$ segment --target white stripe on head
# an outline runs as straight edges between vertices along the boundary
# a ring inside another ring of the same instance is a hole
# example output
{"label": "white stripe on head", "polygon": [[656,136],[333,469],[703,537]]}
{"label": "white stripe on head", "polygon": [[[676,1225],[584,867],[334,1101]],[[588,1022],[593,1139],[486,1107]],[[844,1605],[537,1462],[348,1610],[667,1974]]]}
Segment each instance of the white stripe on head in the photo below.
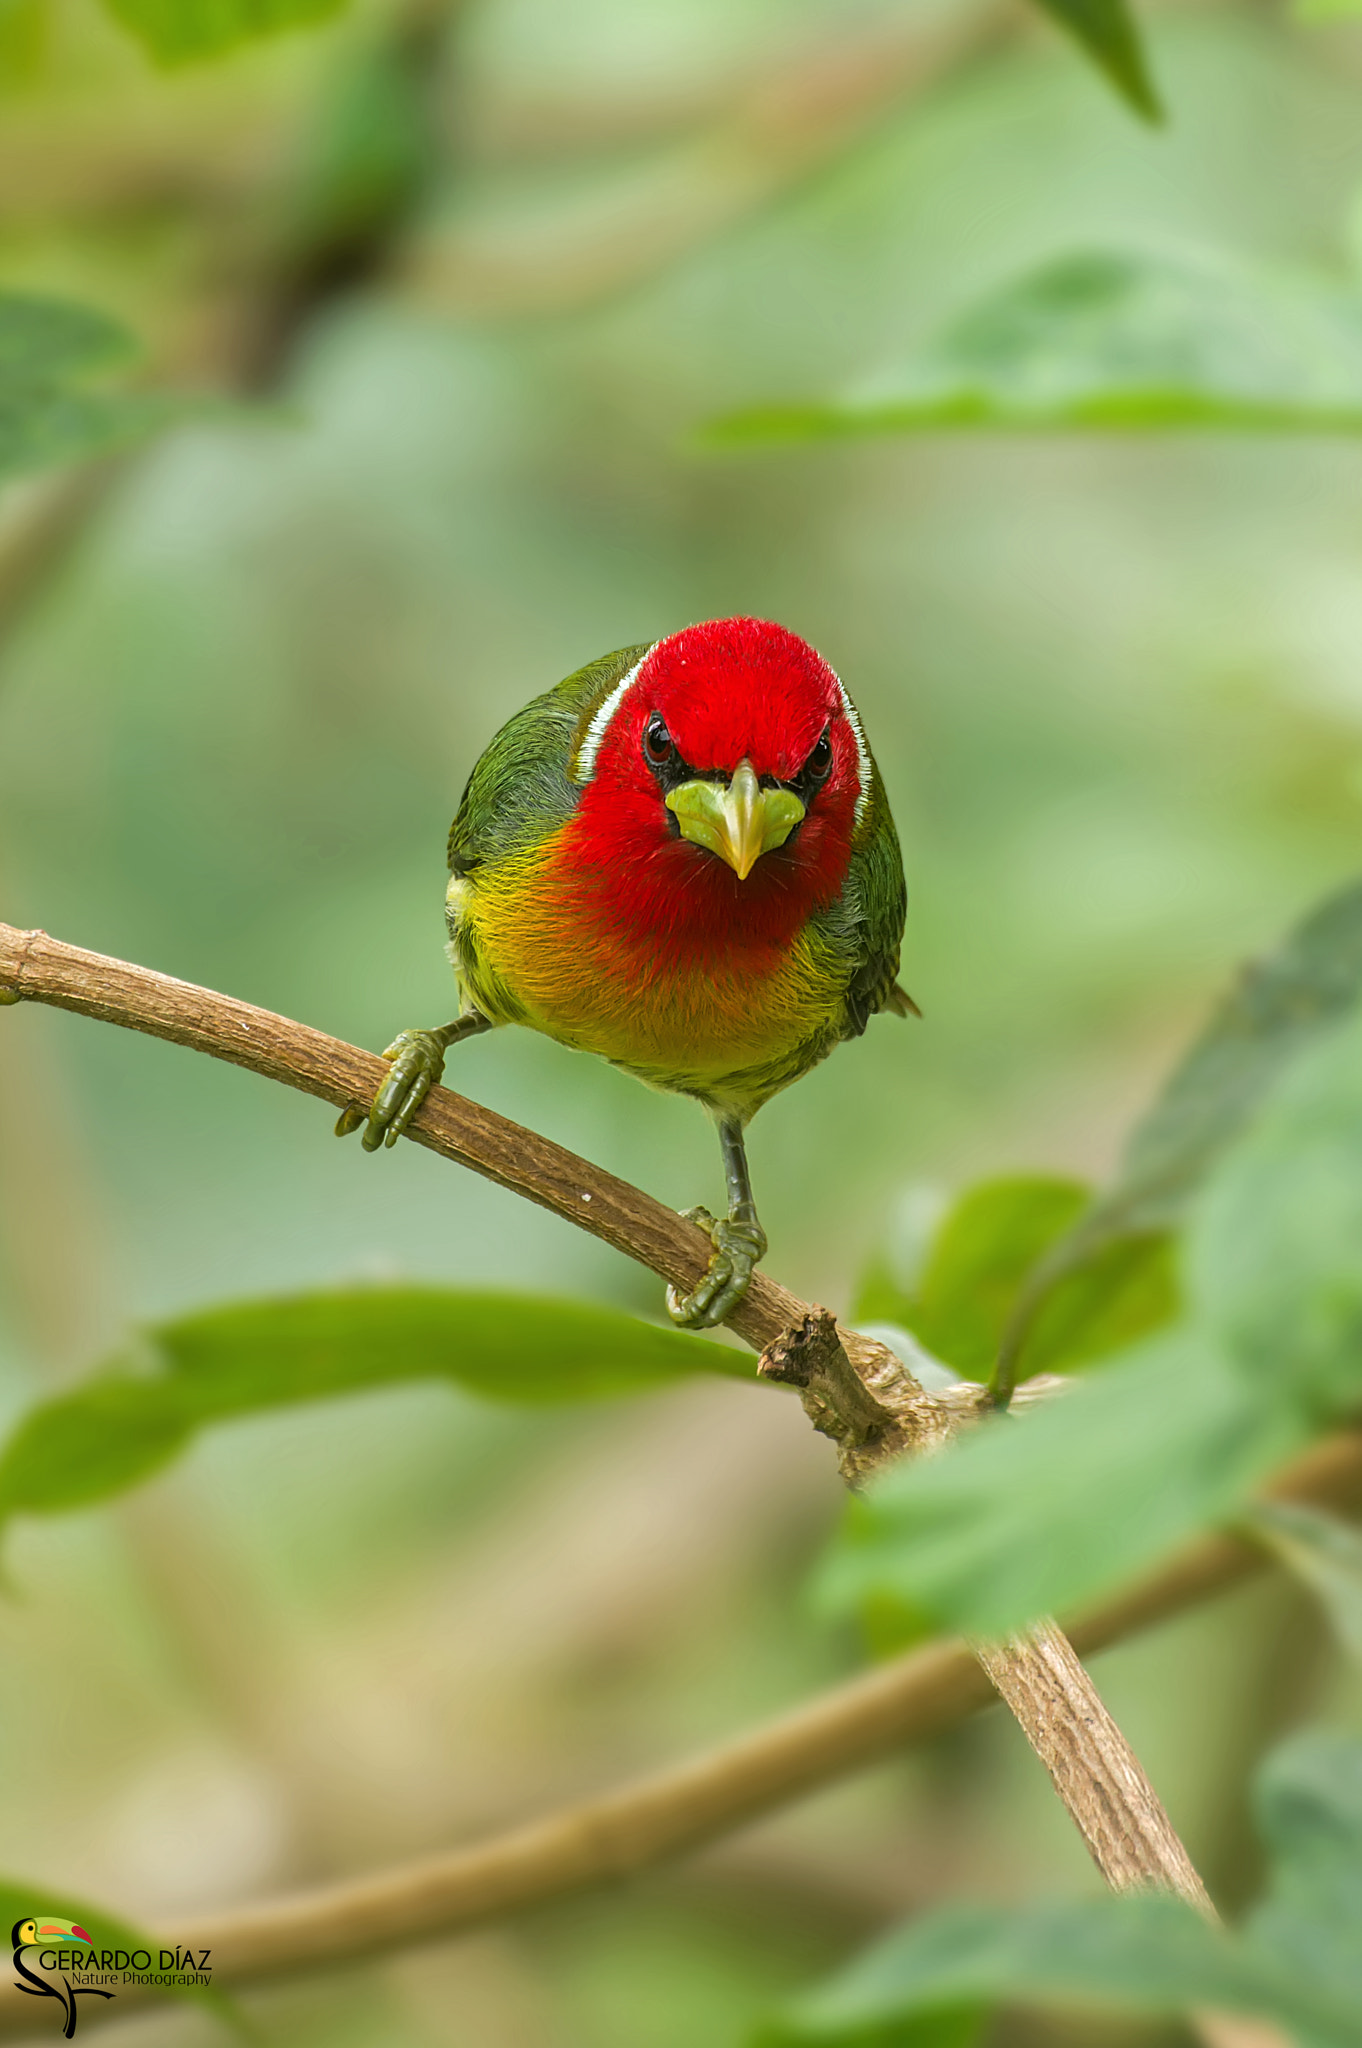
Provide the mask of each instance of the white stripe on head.
{"label": "white stripe on head", "polygon": [[642,667],[660,643],[654,643],[647,652],[607,695],[592,717],[580,746],[572,769],[573,779],[580,784],[587,784],[594,775],[599,751],[611,722],[624,697],[638,676]]}
{"label": "white stripe on head", "polygon": [[853,734],[857,755],[859,789],[854,808],[854,825],[859,831],[870,799],[872,767],[868,748],[858,714],[840,678],[836,678],[844,712]]}

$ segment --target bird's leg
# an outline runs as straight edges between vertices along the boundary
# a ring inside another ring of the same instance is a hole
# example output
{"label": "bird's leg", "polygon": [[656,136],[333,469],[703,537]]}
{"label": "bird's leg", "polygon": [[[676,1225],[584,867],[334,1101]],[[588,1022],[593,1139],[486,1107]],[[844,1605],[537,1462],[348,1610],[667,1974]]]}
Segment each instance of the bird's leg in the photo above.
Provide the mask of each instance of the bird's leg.
{"label": "bird's leg", "polygon": [[402,1031],[382,1056],[392,1062],[392,1071],[382,1083],[367,1114],[354,1103],[344,1109],[335,1127],[337,1136],[345,1137],[367,1123],[362,1140],[365,1151],[374,1151],[381,1145],[392,1147],[409,1126],[431,1088],[442,1078],[445,1054],[452,1044],[492,1028],[490,1019],[471,1010],[445,1026],[428,1030],[417,1029]]}
{"label": "bird's leg", "polygon": [[751,1186],[741,1119],[727,1114],[717,1120],[729,1199],[728,1217],[716,1220],[704,1209],[689,1210],[686,1216],[707,1231],[715,1248],[705,1275],[690,1293],[682,1297],[674,1287],[667,1290],[667,1309],[672,1320],[683,1328],[708,1328],[722,1323],[745,1294],[754,1269],[767,1250],[767,1238],[758,1221]]}

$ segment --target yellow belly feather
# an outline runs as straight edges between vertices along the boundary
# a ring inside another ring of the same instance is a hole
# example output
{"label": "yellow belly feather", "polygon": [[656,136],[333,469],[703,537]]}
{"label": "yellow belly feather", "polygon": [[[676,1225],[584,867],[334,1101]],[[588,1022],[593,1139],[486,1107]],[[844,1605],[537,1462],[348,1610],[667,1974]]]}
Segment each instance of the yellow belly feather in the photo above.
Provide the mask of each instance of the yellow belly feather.
{"label": "yellow belly feather", "polygon": [[694,1094],[719,1106],[755,1106],[831,1049],[840,1028],[843,992],[803,935],[788,951],[765,958],[758,970],[740,961],[679,966],[656,947],[594,928],[560,884],[555,835],[538,847],[450,881],[451,956],[467,1000],[496,1023],[524,1023],[563,1043],[603,1057],[659,1087]]}

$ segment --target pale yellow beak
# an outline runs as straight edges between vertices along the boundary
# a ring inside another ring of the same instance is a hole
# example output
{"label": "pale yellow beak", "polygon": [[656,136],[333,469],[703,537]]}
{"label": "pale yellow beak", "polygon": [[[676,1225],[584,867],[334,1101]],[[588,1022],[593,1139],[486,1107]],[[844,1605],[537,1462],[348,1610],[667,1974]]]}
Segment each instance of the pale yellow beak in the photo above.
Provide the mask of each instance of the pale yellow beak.
{"label": "pale yellow beak", "polygon": [[726,788],[702,779],[684,783],[668,793],[664,802],[677,818],[681,836],[720,855],[742,880],[746,879],[763,853],[782,845],[805,814],[805,807],[793,793],[782,788],[762,789],[749,759],[742,759]]}

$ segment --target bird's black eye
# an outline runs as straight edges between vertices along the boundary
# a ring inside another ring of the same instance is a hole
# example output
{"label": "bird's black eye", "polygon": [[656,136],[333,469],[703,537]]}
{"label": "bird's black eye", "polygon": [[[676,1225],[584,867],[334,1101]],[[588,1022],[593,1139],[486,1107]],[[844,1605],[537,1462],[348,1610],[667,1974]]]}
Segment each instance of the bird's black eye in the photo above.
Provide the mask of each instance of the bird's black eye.
{"label": "bird's black eye", "polygon": [[674,745],[667,727],[661,715],[655,712],[650,717],[644,729],[642,747],[645,759],[652,765],[659,767],[666,765],[675,753]]}
{"label": "bird's black eye", "polygon": [[826,728],[813,748],[805,763],[803,774],[816,782],[820,782],[826,778],[832,766],[833,752],[828,732]]}

